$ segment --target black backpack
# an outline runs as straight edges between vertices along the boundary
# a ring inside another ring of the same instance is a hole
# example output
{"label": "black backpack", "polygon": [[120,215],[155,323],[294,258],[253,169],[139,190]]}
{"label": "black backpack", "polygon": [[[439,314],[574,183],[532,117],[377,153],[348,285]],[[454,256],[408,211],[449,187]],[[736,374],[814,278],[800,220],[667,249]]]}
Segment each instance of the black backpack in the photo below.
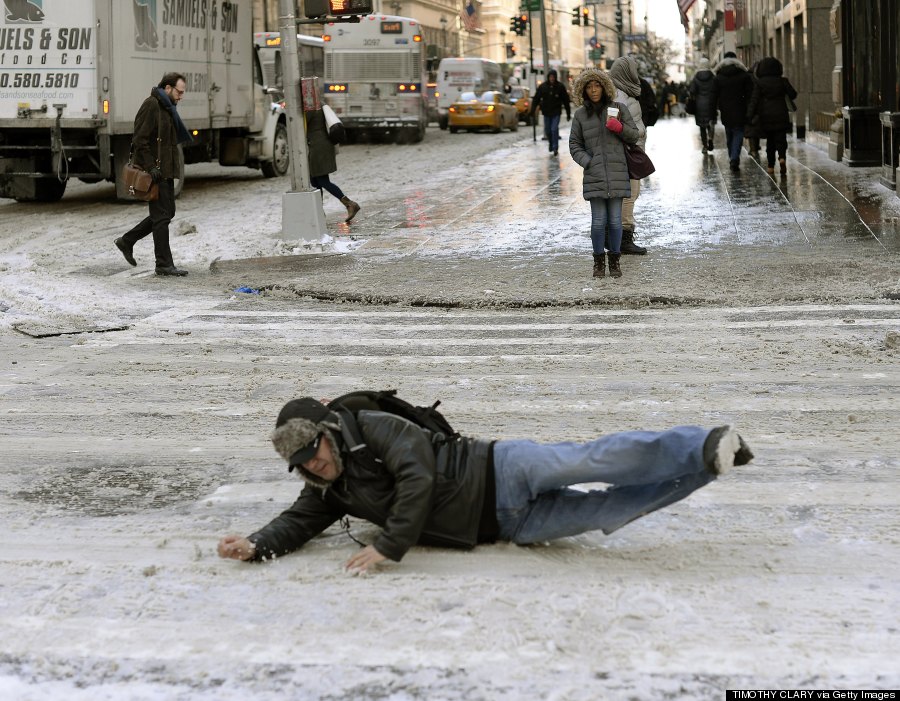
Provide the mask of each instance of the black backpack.
{"label": "black backpack", "polygon": [[652,126],[657,122],[659,115],[659,109],[655,93],[649,82],[642,78],[640,79],[641,89],[639,100],[642,112],[642,121],[646,127]]}
{"label": "black backpack", "polygon": [[442,434],[444,443],[457,440],[460,436],[437,409],[440,400],[428,407],[416,406],[396,396],[398,390],[370,391],[363,390],[345,394],[329,402],[327,406],[336,412],[341,419],[343,440],[350,455],[370,468],[382,461],[374,456],[363,441],[355,417],[358,412],[364,410],[374,410],[397,415],[435,434]]}

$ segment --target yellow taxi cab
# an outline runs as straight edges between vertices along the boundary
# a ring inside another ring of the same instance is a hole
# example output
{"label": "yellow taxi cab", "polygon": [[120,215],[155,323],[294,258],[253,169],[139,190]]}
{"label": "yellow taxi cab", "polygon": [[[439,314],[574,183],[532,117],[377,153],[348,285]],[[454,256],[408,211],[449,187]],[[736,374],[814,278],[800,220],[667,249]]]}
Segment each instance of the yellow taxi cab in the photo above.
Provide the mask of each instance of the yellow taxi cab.
{"label": "yellow taxi cab", "polygon": [[448,112],[448,124],[450,133],[455,133],[462,129],[473,131],[477,129],[489,129],[494,133],[499,133],[503,127],[514,131],[518,130],[518,114],[515,106],[510,103],[509,98],[501,91],[486,91],[480,96],[473,92],[465,92],[460,95],[459,100],[450,106]]}
{"label": "yellow taxi cab", "polygon": [[526,126],[531,124],[532,118],[530,114],[531,105],[530,92],[529,88],[520,86],[512,86],[508,96],[510,101],[516,108],[519,121],[523,122]]}

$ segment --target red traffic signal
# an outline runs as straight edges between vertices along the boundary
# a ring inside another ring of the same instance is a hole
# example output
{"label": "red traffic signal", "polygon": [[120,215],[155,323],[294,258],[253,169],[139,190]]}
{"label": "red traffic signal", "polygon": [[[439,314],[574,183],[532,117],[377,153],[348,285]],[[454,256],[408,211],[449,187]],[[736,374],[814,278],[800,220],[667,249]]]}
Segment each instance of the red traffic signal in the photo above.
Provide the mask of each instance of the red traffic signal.
{"label": "red traffic signal", "polygon": [[373,13],[373,0],[306,0],[304,4],[305,10],[305,14],[307,18],[316,18],[324,16],[334,16],[339,17],[343,16],[366,15]]}

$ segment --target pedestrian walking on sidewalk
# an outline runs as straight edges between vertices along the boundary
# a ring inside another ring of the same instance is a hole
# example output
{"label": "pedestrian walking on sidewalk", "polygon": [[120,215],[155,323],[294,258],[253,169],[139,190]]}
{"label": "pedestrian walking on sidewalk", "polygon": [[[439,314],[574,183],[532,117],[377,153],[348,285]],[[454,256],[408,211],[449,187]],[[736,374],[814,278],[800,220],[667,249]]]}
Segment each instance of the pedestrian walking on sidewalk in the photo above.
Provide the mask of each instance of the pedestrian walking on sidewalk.
{"label": "pedestrian walking on sidewalk", "polygon": [[149,214],[133,228],[113,242],[131,266],[137,266],[133,251],[136,242],[153,233],[156,274],[162,276],[186,276],[188,272],[175,266],[169,243],[169,225],[176,212],[174,180],[179,173],[180,158],[177,145],[193,140],[175,109],[187,90],[185,78],[181,73],[172,72],[164,75],[141,105],[134,120],[132,143],[132,163],[150,173],[159,190],[158,200],[149,201]]}
{"label": "pedestrian walking on sidewalk", "polygon": [[330,180],[330,174],[337,171],[335,146],[329,138],[327,126],[323,110],[319,109],[304,112],[306,119],[307,140],[309,149],[310,184],[321,191],[326,190],[340,201],[346,207],[347,215],[345,222],[349,223],[360,210],[360,206],[344,194],[340,187]]}
{"label": "pedestrian walking on sidewalk", "polygon": [[584,169],[583,184],[583,196],[591,205],[591,236],[594,264],[592,277],[604,277],[608,249],[610,277],[621,277],[622,208],[623,198],[631,196],[631,182],[629,177],[624,144],[637,144],[639,132],[627,106],[613,101],[617,91],[608,73],[589,67],[581,73],[575,82],[572,96],[577,107],[570,132],[569,149],[574,161]]}
{"label": "pedestrian walking on sidewalk", "polygon": [[[647,132],[643,117],[643,108],[640,100],[643,88],[637,61],[632,56],[624,56],[616,59],[610,69],[609,74],[617,91],[614,100],[626,106],[639,133],[637,144],[646,151]],[[630,179],[631,195],[623,199],[622,214],[622,233],[621,254],[646,255],[647,249],[635,244],[634,235],[636,228],[634,216],[634,206],[640,194],[640,179]]]}
{"label": "pedestrian walking on sidewalk", "polygon": [[702,57],[698,64],[698,69],[691,82],[689,88],[690,97],[694,100],[696,106],[694,115],[696,124],[699,128],[702,152],[706,154],[713,151],[714,145],[714,131],[717,120],[715,88],[715,76],[709,68],[710,64],[708,58]]}
{"label": "pedestrian walking on sidewalk", "polygon": [[783,66],[776,57],[766,57],[759,62],[756,75],[757,79],[748,109],[748,119],[752,121],[757,120],[762,133],[766,140],[767,172],[774,176],[775,161],[777,155],[781,174],[786,174],[787,133],[793,128],[788,103],[792,104],[798,93],[787,78],[783,76]]}
{"label": "pedestrian walking on sidewalk", "polygon": [[[747,147],[748,153],[752,159],[759,161],[759,156],[760,140],[762,136],[762,131],[759,125],[759,120],[752,121],[749,114],[745,121],[745,127],[744,134],[747,141]],[[756,61],[751,66],[749,70],[750,76],[753,82],[754,90],[757,82],[756,71],[760,62]],[[748,101],[748,111],[749,109],[749,99]],[[751,100],[752,98],[752,90],[751,92]]]}
{"label": "pedestrian walking on sidewalk", "polygon": [[[291,553],[348,515],[378,525],[379,533],[346,561],[345,569],[354,574],[365,573],[387,559],[399,562],[413,545],[469,549],[480,543],[503,541],[526,545],[598,530],[608,534],[636,519],[683,499],[734,467],[751,461],[753,454],[733,427],[680,426],[664,431],[634,431],[607,434],[590,442],[541,444],[528,440],[490,440],[434,433],[393,413],[371,410],[337,412],[309,397],[289,401],[280,411],[271,439],[275,448],[305,484],[294,504],[251,536],[227,535],[218,542],[219,557],[245,561],[273,559]],[[580,491],[570,487],[590,483],[607,483],[609,488]]]}
{"label": "pedestrian walking on sidewalk", "polygon": [[717,105],[726,134],[726,145],[728,150],[731,170],[738,171],[740,166],[740,156],[744,135],[744,129],[747,117],[747,110],[754,88],[754,82],[747,69],[732,51],[725,53],[722,61],[717,64],[715,71],[715,82]]}
{"label": "pedestrian walking on sidewalk", "polygon": [[550,153],[554,156],[558,155],[559,125],[563,108],[566,112],[567,120],[571,120],[570,96],[564,85],[558,81],[558,75],[555,69],[548,71],[547,80],[538,87],[533,98],[530,114],[533,120],[539,107],[543,116],[544,130]]}

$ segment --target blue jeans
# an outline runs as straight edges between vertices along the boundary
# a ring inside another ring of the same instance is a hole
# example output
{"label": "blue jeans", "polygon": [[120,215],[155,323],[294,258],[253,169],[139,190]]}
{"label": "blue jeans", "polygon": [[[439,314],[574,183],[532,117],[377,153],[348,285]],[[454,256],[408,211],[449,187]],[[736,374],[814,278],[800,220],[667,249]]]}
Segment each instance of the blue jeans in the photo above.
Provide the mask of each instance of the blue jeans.
{"label": "blue jeans", "polygon": [[744,133],[744,127],[725,127],[726,139],[726,144],[728,151],[730,160],[733,161],[739,160],[740,156]]}
{"label": "blue jeans", "polygon": [[[494,446],[497,515],[501,540],[525,544],[565,537],[599,529],[608,534],[639,517],[680,500],[716,478],[703,464],[703,447],[710,430],[697,426],[681,426],[662,432],[636,431],[611,434],[583,444],[572,443],[540,444],[527,440],[498,441]],[[568,488],[572,485],[594,482],[610,484],[609,488],[585,492]]]}
{"label": "blue jeans", "polygon": [[620,253],[622,237],[622,210],[623,198],[614,198],[608,199],[594,198],[589,200],[591,208],[591,239],[594,253],[601,254],[605,252],[605,244],[607,244],[611,253]]}
{"label": "blue jeans", "polygon": [[544,131],[549,143],[549,151],[558,151],[559,135],[559,125],[561,117],[561,114],[549,117],[545,115],[544,118]]}

